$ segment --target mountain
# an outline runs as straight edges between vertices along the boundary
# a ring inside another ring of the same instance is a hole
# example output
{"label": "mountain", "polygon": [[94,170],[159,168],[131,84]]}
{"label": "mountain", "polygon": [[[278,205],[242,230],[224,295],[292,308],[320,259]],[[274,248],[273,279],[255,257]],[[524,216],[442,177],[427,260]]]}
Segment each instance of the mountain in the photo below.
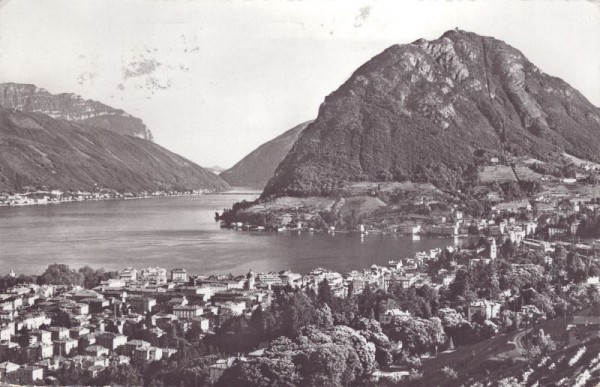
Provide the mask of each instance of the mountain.
{"label": "mountain", "polygon": [[151,132],[140,119],[132,116],[120,109],[116,109],[96,101],[83,99],[77,95],[69,93],[65,93],[54,95],[43,89],[30,84],[5,83],[0,85],[0,106],[9,109],[14,109],[30,113],[41,113],[57,119],[61,119],[90,125],[113,131],[120,134],[137,137],[151,141],[153,137]]}
{"label": "mountain", "polygon": [[246,156],[231,168],[219,175],[232,186],[253,187],[264,188],[268,181],[273,175],[274,171],[291,149],[301,133],[308,125],[312,121],[308,121],[292,128],[270,141],[266,142]]}
{"label": "mountain", "polygon": [[591,104],[584,96],[561,79],[546,74],[529,61],[520,51],[497,39],[453,29],[434,41],[418,40],[410,44],[391,46],[356,70],[346,82],[327,97],[320,107],[318,117],[302,133],[293,148],[279,166],[263,192],[263,197],[283,196],[333,195],[353,182],[368,181],[401,181],[432,182],[440,188],[458,190],[473,168],[494,157],[529,156],[541,161],[552,161],[566,153],[585,160],[600,161],[600,109]]}
{"label": "mountain", "polygon": [[217,176],[186,159],[173,153],[150,141],[130,136],[124,136],[111,131],[86,124],[54,119],[47,115],[0,108],[0,191],[18,190],[24,186],[47,186],[51,188],[90,190],[100,187],[126,191],[154,190],[167,188],[180,189],[196,189],[203,188],[217,190],[228,188],[228,184]]}

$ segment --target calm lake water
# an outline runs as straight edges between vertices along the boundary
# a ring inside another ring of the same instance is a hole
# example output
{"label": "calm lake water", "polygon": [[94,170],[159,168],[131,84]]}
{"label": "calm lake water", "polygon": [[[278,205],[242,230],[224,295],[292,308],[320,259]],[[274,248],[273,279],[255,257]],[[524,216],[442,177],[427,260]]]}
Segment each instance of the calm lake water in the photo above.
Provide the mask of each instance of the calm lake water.
{"label": "calm lake water", "polygon": [[243,274],[251,268],[255,271],[276,271],[288,269],[304,273],[316,267],[323,267],[343,272],[367,267],[374,263],[385,264],[388,260],[411,256],[416,252],[452,244],[452,239],[423,238],[415,242],[411,238],[386,235],[367,235],[345,234],[246,232],[223,229],[214,220],[214,212],[230,206],[241,199],[252,200],[257,196],[245,194],[230,195],[211,195],[133,200],[105,201],[19,207],[0,207],[0,275],[13,269],[16,273],[39,274],[51,263],[64,263],[74,267],[86,265],[113,271],[127,266],[139,268],[151,266],[182,267],[194,274],[228,273]]}

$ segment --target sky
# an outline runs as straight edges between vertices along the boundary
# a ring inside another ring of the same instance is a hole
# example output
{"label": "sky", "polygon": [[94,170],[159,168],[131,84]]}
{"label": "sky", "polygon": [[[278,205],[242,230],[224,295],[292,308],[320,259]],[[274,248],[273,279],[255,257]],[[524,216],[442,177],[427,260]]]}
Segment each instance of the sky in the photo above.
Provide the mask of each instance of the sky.
{"label": "sky", "polygon": [[203,166],[230,167],[258,146],[300,123],[315,118],[324,98],[342,84],[359,66],[391,45],[412,42],[420,38],[435,39],[454,27],[503,40],[519,49],[544,72],[562,78],[584,94],[595,106],[600,106],[600,1],[528,0],[483,0],[479,1],[389,0],[136,0],[0,0],[0,82],[32,83],[53,93],[72,92],[126,111],[142,119],[153,133],[157,143]]}

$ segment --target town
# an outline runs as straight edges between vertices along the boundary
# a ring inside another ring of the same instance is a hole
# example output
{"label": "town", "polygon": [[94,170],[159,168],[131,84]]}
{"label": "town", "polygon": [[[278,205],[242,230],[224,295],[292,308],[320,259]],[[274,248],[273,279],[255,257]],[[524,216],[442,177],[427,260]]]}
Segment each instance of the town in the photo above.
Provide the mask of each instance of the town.
{"label": "town", "polygon": [[561,320],[554,332],[556,341],[572,346],[600,334],[600,273],[598,227],[600,206],[596,201],[580,202],[562,200],[554,206],[493,207],[488,217],[469,217],[454,208],[434,226],[405,225],[404,234],[424,233],[447,236],[470,235],[466,240],[449,239],[449,247],[420,252],[411,257],[390,257],[388,264],[341,273],[319,268],[306,273],[295,273],[289,270],[235,275],[193,275],[184,268],[124,268],[117,273],[83,267],[78,270],[54,263],[41,276],[6,275],[0,281],[0,382],[20,384],[106,384],[119,378],[129,378],[129,384],[139,384],[162,375],[172,383],[175,376],[168,370],[194,358],[196,362],[179,375],[182,384],[231,385],[237,378],[247,378],[240,365],[266,361],[278,336],[303,337],[308,326],[316,326],[328,334],[343,325],[365,337],[375,360],[354,378],[373,381],[424,380],[442,372],[445,377],[457,378],[456,370],[450,366],[432,368],[431,363],[447,356],[456,368],[472,355],[460,351],[482,341],[502,339],[512,343],[480,360],[526,362],[537,337],[533,327]]}
{"label": "town", "polygon": [[201,189],[182,191],[168,189],[164,190],[134,192],[120,192],[113,190],[98,188],[92,191],[69,191],[65,192],[57,189],[50,189],[47,187],[24,187],[22,191],[17,193],[0,192],[0,206],[10,206],[15,207],[33,205],[54,204],[89,201],[108,200],[123,200],[160,197],[181,196],[206,194],[212,192],[212,190],[206,189]]}

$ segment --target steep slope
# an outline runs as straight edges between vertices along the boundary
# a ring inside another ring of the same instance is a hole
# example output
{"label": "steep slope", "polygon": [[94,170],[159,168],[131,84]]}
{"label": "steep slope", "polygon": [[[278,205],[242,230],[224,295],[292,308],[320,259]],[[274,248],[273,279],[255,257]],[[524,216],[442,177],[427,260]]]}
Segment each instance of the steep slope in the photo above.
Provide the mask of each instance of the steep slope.
{"label": "steep slope", "polygon": [[111,131],[83,124],[54,119],[46,115],[9,110],[0,108],[0,191],[18,190],[24,186],[47,186],[52,188],[73,189],[93,189],[99,187],[116,189],[122,191],[136,191],[166,188],[183,189],[197,189],[202,188],[220,190],[228,187],[227,183],[209,171],[149,141],[129,136],[120,135]]}
{"label": "steep slope", "polygon": [[273,175],[274,171],[291,149],[301,133],[308,125],[312,121],[308,121],[290,129],[274,139],[263,144],[255,150],[250,153],[228,170],[223,172],[219,176],[233,186],[238,186],[264,188],[268,181]]}
{"label": "steep slope", "polygon": [[547,75],[530,62],[516,49],[496,39],[453,29],[434,41],[419,40],[411,44],[392,46],[363,65],[337,90],[328,96],[320,107],[317,119],[303,131],[294,147],[279,166],[264,190],[263,197],[275,195],[333,195],[351,181],[429,181],[447,189],[458,189],[481,155],[528,155],[540,160],[550,160],[564,152],[592,161],[600,161],[600,111],[576,90],[560,79]]}
{"label": "steep slope", "polygon": [[53,95],[44,89],[28,84],[5,83],[0,85],[0,106],[9,109],[14,109],[30,113],[40,113],[48,115],[54,118],[83,123],[112,131],[120,134],[133,136],[152,141],[152,133],[141,120],[128,114],[122,110],[113,108],[96,101],[83,99],[78,95],[67,93]]}

